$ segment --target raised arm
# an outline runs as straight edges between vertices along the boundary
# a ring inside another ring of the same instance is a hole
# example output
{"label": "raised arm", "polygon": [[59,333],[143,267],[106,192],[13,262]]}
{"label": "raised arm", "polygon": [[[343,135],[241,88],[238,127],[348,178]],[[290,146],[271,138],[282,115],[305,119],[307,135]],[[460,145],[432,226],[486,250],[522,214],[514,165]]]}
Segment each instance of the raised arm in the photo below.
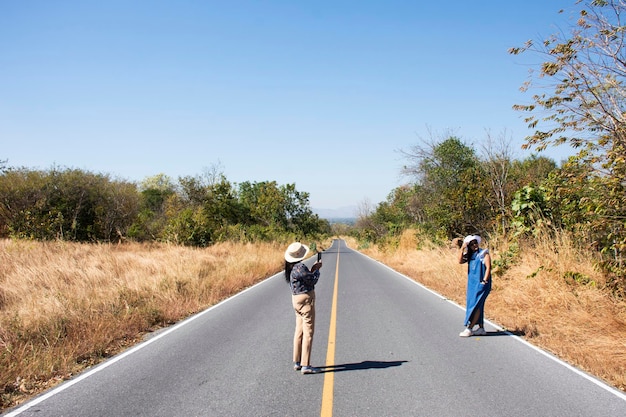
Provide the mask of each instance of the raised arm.
{"label": "raised arm", "polygon": [[463,254],[466,249],[467,251],[467,243],[465,242],[464,241],[459,251],[458,258],[459,264],[462,264],[467,262],[467,261],[466,257],[464,260]]}

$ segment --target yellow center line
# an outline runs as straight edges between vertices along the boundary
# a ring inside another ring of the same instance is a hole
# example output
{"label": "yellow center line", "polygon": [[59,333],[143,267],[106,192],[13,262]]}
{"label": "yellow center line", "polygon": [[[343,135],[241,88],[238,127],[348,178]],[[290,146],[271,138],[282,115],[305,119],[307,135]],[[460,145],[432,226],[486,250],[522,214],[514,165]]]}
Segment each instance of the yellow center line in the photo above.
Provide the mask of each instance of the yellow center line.
{"label": "yellow center line", "polygon": [[327,371],[325,374],[322,397],[321,416],[324,417],[331,417],[333,409],[334,377],[334,372],[328,368],[334,366],[335,350],[336,328],[337,303],[338,285],[339,257],[339,252],[337,252],[337,257],[335,279],[330,321],[326,362]]}

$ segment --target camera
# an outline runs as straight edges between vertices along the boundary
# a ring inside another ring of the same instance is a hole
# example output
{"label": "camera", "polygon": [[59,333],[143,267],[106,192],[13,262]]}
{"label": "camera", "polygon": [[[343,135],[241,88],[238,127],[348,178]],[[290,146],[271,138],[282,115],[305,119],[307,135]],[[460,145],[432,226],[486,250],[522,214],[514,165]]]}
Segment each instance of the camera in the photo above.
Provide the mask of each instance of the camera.
{"label": "camera", "polygon": [[466,247],[463,251],[462,254],[462,258],[461,258],[463,263],[468,262],[470,257],[471,253],[470,249]]}
{"label": "camera", "polygon": [[317,261],[320,262],[322,258],[322,252],[318,252],[317,255]]}

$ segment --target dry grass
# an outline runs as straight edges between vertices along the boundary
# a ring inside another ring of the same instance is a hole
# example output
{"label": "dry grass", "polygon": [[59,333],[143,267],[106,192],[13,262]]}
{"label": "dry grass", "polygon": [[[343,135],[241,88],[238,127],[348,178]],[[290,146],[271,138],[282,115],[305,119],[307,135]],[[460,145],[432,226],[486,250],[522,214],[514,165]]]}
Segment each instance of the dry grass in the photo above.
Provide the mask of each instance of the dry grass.
{"label": "dry grass", "polygon": [[[533,243],[533,247],[522,248],[517,262],[494,279],[492,292],[487,301],[485,315],[492,321],[565,360],[621,389],[626,391],[626,302],[618,300],[602,289],[605,281],[603,275],[594,269],[592,259],[574,249],[566,235]],[[386,264],[461,305],[465,306],[466,265],[458,265],[457,248],[441,248],[431,247],[418,240],[414,232],[408,230],[402,237],[398,248],[393,250],[382,250],[374,246],[361,251]],[[509,250],[508,242],[493,241],[488,243],[494,261],[502,259]]]}
{"label": "dry grass", "polygon": [[55,242],[50,243],[4,240],[0,242],[0,388],[2,408],[16,405],[29,396],[53,385],[62,380],[140,340],[145,333],[180,320],[217,302],[281,270],[284,244],[218,244],[206,249],[199,249],[155,244],[95,245]]}

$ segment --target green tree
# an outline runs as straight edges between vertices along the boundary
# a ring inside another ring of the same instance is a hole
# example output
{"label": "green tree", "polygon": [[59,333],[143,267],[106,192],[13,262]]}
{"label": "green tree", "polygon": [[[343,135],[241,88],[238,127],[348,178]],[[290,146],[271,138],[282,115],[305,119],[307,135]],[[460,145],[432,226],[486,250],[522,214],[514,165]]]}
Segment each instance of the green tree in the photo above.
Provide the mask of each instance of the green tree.
{"label": "green tree", "polygon": [[459,138],[452,136],[439,143],[433,142],[414,146],[408,151],[403,152],[409,162],[401,173],[412,177],[420,189],[419,197],[423,200],[421,206],[423,210],[425,222],[440,234],[451,237],[471,232],[483,232],[491,221],[489,208],[486,198],[488,191],[485,174],[474,149],[463,143]]}
{"label": "green tree", "polygon": [[416,223],[414,215],[419,217],[419,208],[415,214],[415,193],[416,187],[402,186],[395,189],[387,196],[386,201],[379,203],[374,212],[364,218],[360,218],[357,224],[357,229],[360,229],[363,238],[374,243],[380,243],[386,239],[398,237],[402,231]]}
{"label": "green tree", "polygon": [[552,219],[552,214],[547,201],[546,190],[544,187],[535,187],[528,185],[523,187],[515,193],[512,205],[514,220],[512,224],[516,235],[536,235],[541,232],[551,229]]}
{"label": "green tree", "polygon": [[286,204],[287,206],[286,196],[279,186],[276,181],[265,181],[252,183],[246,181],[238,185],[238,198],[244,208],[249,212],[252,223],[268,228],[287,229],[288,223]]}
{"label": "green tree", "polygon": [[243,209],[236,195],[233,185],[222,175],[219,181],[208,186],[206,195],[203,204],[203,212],[208,222],[208,227],[218,234],[220,241],[225,233],[222,231],[230,225],[234,225],[242,223],[246,217]]}
{"label": "green tree", "polygon": [[314,234],[322,232],[321,228],[329,227],[328,222],[321,222],[318,216],[312,212],[309,202],[309,193],[305,192],[301,192],[296,189],[295,184],[285,184],[280,187],[280,191],[282,195],[284,203],[285,217],[287,221],[286,229],[302,235]]}
{"label": "green tree", "polygon": [[238,191],[239,200],[246,212],[250,213],[250,222],[258,226],[255,230],[266,237],[282,233],[290,233],[302,236],[320,233],[330,233],[330,224],[312,212],[309,203],[309,193],[301,192],[296,189],[295,184],[278,185],[275,181],[264,181],[255,183],[245,182],[239,184]]}
{"label": "green tree", "polygon": [[[546,181],[550,174],[557,170],[556,162],[548,158],[532,155],[524,160],[516,160],[508,161],[508,167],[507,180],[504,184],[499,208],[501,213],[502,231],[507,233],[509,223],[519,232],[519,214],[516,208],[512,207],[514,199],[518,199],[526,194],[525,188],[537,189]],[[515,216],[515,221],[511,222]]]}
{"label": "green tree", "polygon": [[170,216],[168,216],[168,222],[164,229],[163,238],[166,241],[189,246],[205,247],[214,243],[214,231],[201,207],[195,207],[178,204],[182,201],[175,197],[168,201]]}
{"label": "green tree", "polygon": [[116,241],[122,239],[135,219],[138,209],[138,200],[135,185],[124,181],[112,180],[108,175],[91,173],[80,170],[53,168],[47,171],[33,171],[26,169],[9,169],[0,176],[0,215],[2,232],[15,237],[48,240],[57,239],[80,241]]}
{"label": "green tree", "polygon": [[234,187],[223,174],[219,174],[216,178],[210,178],[197,176],[193,177],[190,176],[179,178],[179,193],[171,196],[166,200],[167,206],[166,212],[167,222],[164,239],[188,245],[201,246],[207,246],[217,241],[225,239],[229,236],[228,227],[242,223],[246,217],[241,205],[236,197]]}
{"label": "green tree", "polygon": [[[41,171],[32,171],[25,168],[7,169],[0,177],[0,220],[2,236],[9,236],[31,238],[43,238],[50,235],[55,236],[58,227],[52,224],[45,218],[46,186],[47,179],[45,173]],[[47,231],[42,234],[41,225],[45,225]]]}
{"label": "green tree", "polygon": [[164,230],[168,220],[166,213],[166,203],[170,197],[176,193],[176,186],[170,177],[162,173],[153,176],[147,177],[141,182],[139,187],[140,195],[140,209],[136,220],[129,231],[129,237],[141,241],[158,240],[163,238]]}
{"label": "green tree", "polygon": [[100,230],[102,235],[106,241],[118,241],[126,238],[139,213],[140,201],[135,183],[123,181],[103,181],[101,191],[99,196],[100,202],[95,209],[96,218],[95,221],[95,229]]}

